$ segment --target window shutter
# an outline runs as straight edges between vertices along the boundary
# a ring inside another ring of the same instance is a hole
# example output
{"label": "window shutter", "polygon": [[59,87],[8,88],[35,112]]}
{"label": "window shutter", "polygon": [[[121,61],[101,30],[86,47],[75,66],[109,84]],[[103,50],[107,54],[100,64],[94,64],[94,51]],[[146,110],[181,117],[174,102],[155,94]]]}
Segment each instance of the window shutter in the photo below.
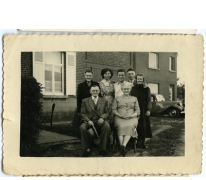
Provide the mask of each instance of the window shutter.
{"label": "window shutter", "polygon": [[152,55],[153,54],[149,53],[149,66],[151,69],[152,65]]}
{"label": "window shutter", "polygon": [[[43,61],[43,52],[34,52],[33,55],[33,77],[36,78],[37,82],[41,83],[44,88],[44,76]],[[44,89],[43,90],[44,92]]]}
{"label": "window shutter", "polygon": [[74,52],[67,52],[66,55],[67,60],[66,63],[67,70],[66,75],[66,84],[67,90],[66,88],[67,95],[76,95],[76,53]]}
{"label": "window shutter", "polygon": [[159,66],[159,59],[158,54],[155,54],[156,62],[155,67],[158,68]]}

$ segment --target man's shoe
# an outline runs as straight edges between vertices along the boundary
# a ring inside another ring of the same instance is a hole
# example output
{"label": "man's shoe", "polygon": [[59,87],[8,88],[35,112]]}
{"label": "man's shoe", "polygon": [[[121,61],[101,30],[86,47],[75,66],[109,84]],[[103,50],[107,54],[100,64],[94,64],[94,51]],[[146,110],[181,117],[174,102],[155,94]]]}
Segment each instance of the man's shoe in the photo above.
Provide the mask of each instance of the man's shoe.
{"label": "man's shoe", "polygon": [[108,154],[105,150],[101,150],[100,149],[99,154],[105,157],[109,155]]}
{"label": "man's shoe", "polygon": [[90,156],[91,152],[86,150],[85,150],[83,154],[82,153],[82,157],[86,157]]}

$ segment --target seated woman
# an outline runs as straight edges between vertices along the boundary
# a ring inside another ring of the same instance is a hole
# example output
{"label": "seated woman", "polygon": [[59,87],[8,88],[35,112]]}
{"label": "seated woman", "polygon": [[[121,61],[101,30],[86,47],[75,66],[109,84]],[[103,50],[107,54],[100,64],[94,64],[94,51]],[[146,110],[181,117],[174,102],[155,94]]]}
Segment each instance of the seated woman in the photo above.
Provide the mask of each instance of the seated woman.
{"label": "seated woman", "polygon": [[137,135],[136,128],[138,123],[138,119],[137,117],[140,113],[139,105],[136,97],[131,96],[129,95],[132,87],[131,88],[131,83],[125,83],[121,88],[123,95],[121,96],[116,97],[114,101],[112,106],[113,112],[115,115],[114,125],[117,129],[118,138],[119,138],[120,147],[120,151],[123,157],[126,154],[125,149],[128,142],[131,137],[135,137],[136,139]]}

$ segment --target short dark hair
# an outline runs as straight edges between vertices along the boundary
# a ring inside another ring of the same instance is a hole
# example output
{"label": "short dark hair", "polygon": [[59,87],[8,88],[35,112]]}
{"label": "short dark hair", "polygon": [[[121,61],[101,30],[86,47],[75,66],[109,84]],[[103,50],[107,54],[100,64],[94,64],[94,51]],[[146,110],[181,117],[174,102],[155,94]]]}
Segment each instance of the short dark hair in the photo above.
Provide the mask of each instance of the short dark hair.
{"label": "short dark hair", "polygon": [[131,68],[130,67],[127,71],[127,72],[132,71],[136,72],[135,71],[135,69]]}
{"label": "short dark hair", "polygon": [[92,87],[98,87],[100,89],[98,85],[93,85],[91,86],[90,87],[90,91]]}
{"label": "short dark hair", "polygon": [[126,74],[125,70],[123,69],[118,69],[117,74],[120,72],[124,72]]}
{"label": "short dark hair", "polygon": [[86,70],[84,73],[84,74],[88,73],[92,73],[92,74],[94,73],[90,70]]}
{"label": "short dark hair", "polygon": [[140,73],[139,73],[135,76],[137,77],[138,76],[142,76],[143,78],[143,83],[144,81],[144,75]]}
{"label": "short dark hair", "polygon": [[111,69],[107,68],[101,70],[101,75],[104,80],[104,74],[109,71],[111,74],[110,80],[111,79],[113,75],[113,71]]}

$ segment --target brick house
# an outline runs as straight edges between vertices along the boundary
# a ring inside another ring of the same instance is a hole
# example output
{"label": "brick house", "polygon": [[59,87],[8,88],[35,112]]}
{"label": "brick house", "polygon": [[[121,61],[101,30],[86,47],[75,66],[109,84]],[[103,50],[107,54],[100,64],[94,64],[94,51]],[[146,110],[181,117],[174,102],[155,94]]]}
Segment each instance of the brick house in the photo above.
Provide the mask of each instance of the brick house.
{"label": "brick house", "polygon": [[94,76],[93,80],[99,82],[102,78],[100,73],[102,69],[108,67],[114,71],[113,80],[117,81],[117,70],[123,67],[126,71],[129,67],[133,67],[137,73],[142,73],[145,77],[145,82],[147,82],[153,93],[159,93],[163,95],[166,100],[176,100],[176,84],[177,74],[176,70],[177,64],[177,53],[147,52],[57,52],[21,52],[21,72],[22,77],[34,76],[42,85],[44,87],[43,92],[43,109],[44,113],[50,116],[52,104],[55,103],[54,118],[53,116],[54,121],[68,120],[72,117],[76,107],[76,86],[84,80],[84,72],[86,69],[90,69],[94,72]]}

